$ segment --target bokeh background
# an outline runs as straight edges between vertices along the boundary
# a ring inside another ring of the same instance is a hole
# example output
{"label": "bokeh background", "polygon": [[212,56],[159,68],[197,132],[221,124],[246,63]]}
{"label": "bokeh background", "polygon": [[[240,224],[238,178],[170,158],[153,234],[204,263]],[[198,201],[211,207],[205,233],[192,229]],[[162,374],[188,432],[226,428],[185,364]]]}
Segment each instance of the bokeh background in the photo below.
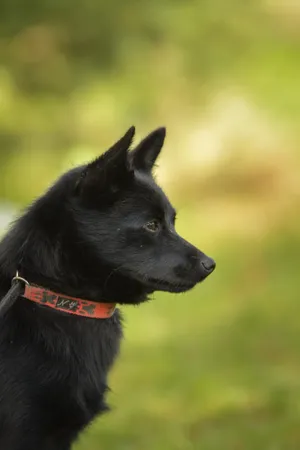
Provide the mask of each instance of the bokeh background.
{"label": "bokeh background", "polygon": [[122,354],[110,376],[112,412],[94,423],[75,446],[75,450],[216,450],[295,450],[300,448],[300,233],[299,229],[300,207],[300,0],[42,0],[0,0],[0,230],[4,231],[14,214],[44,190],[62,171],[102,153],[134,123],[139,138],[157,126],[167,125],[168,136],[157,173],[158,179],[179,211],[178,230],[217,261],[217,271],[202,285],[185,295],[155,294],[154,301],[139,308],[124,308],[126,323]]}

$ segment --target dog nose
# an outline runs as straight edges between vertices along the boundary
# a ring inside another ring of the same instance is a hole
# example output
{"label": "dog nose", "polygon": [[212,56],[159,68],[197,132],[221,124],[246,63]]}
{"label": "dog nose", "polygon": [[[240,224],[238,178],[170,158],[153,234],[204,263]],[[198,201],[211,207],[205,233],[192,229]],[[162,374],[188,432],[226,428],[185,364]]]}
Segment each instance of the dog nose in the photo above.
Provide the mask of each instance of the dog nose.
{"label": "dog nose", "polygon": [[216,265],[215,261],[211,258],[206,258],[205,260],[201,261],[201,263],[205,270],[206,271],[209,273],[210,273],[215,269]]}

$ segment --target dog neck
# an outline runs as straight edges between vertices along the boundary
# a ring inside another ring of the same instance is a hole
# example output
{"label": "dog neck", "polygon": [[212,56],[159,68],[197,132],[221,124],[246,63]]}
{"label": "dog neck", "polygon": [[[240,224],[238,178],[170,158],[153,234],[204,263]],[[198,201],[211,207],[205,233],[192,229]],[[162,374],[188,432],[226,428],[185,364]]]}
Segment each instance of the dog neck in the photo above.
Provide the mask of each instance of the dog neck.
{"label": "dog neck", "polygon": [[[11,280],[17,269],[33,285],[44,287],[65,297],[66,295],[78,299],[88,299],[95,302],[126,304],[138,304],[145,301],[152,292],[145,288],[142,284],[123,275],[117,270],[102,263],[89,248],[82,248],[81,241],[72,227],[72,223],[67,221],[68,214],[63,210],[56,214],[56,221],[50,225],[47,221],[52,215],[45,212],[51,199],[52,193],[46,202],[42,198],[35,204],[22,216],[18,220],[5,236],[0,244],[0,293],[5,294],[10,286]],[[32,228],[33,218],[38,222]],[[59,201],[59,206],[63,205],[67,202]]]}

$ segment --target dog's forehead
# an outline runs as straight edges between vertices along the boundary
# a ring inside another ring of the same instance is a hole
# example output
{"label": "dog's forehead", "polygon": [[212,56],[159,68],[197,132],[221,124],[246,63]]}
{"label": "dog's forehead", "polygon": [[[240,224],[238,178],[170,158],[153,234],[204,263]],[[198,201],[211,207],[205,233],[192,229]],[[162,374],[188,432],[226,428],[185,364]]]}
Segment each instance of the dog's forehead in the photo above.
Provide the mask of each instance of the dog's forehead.
{"label": "dog's forehead", "polygon": [[157,211],[164,215],[173,216],[176,214],[174,207],[171,204],[168,198],[163,191],[157,184],[151,176],[137,172],[135,175],[136,184],[135,197],[141,201],[142,201],[145,206],[148,205],[148,207]]}

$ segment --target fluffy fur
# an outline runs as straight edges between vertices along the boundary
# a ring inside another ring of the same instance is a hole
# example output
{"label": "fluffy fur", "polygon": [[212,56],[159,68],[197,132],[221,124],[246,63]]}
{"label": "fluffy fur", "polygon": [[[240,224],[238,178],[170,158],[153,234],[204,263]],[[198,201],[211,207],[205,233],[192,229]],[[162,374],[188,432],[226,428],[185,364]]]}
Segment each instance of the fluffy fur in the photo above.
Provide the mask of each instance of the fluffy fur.
{"label": "fluffy fur", "polygon": [[[149,294],[157,290],[180,292],[190,289],[212,272],[215,266],[213,261],[178,235],[174,229],[175,211],[165,195],[155,182],[151,172],[164,142],[165,129],[161,128],[148,135],[134,150],[129,151],[134,133],[133,126],[111,149],[89,164],[71,170],[65,174],[42,196],[35,201],[13,225],[0,244],[0,298],[4,297],[17,270],[30,282],[63,294],[103,302],[116,302],[120,304],[138,304],[146,300]],[[72,443],[78,435],[95,417],[106,409],[107,374],[117,356],[122,335],[121,314],[118,309],[110,319],[92,319],[69,315],[38,305],[20,297],[0,319],[0,448],[4,450],[70,450]]]}

